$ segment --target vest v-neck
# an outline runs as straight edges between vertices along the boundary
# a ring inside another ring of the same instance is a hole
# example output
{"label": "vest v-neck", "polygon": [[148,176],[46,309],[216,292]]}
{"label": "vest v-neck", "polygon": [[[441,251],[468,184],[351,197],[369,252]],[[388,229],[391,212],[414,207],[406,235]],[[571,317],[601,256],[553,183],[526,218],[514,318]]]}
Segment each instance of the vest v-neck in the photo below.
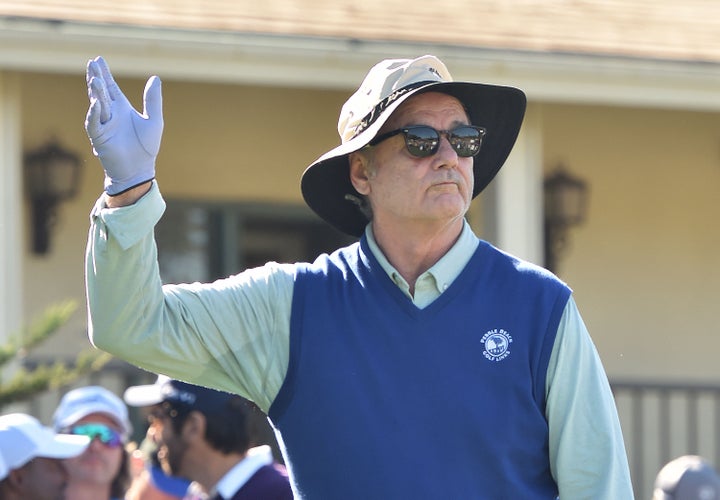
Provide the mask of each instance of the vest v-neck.
{"label": "vest v-neck", "polygon": [[[408,297],[385,271],[370,249],[366,239],[362,238],[358,246],[359,259],[362,263],[361,270],[370,279],[364,280],[370,293],[386,293],[398,307],[408,315],[414,318],[420,318],[430,315],[434,315],[437,310],[443,307],[463,290],[470,283],[484,278],[485,270],[482,269],[483,254],[488,250],[489,244],[481,240],[471,258],[456,279],[452,281],[446,289],[441,291],[439,296],[424,308],[419,307]],[[374,288],[373,283],[379,286]]]}

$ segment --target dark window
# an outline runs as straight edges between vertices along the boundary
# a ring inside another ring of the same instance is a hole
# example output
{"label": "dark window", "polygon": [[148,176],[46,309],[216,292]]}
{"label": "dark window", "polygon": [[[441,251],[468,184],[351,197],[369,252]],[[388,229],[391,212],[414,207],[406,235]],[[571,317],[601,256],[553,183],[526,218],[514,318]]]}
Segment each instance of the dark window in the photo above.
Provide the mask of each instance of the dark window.
{"label": "dark window", "polygon": [[356,240],[332,228],[304,206],[244,204],[220,204],[179,200],[171,201],[156,230],[161,275],[166,283],[209,281],[240,272],[244,269],[261,265],[269,261],[285,262],[313,261],[320,253],[329,253]]}

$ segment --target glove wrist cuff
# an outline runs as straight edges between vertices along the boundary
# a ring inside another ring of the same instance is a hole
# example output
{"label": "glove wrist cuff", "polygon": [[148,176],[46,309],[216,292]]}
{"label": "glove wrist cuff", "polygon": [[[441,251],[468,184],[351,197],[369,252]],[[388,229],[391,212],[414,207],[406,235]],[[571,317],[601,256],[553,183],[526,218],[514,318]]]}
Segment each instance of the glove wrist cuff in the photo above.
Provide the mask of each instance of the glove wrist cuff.
{"label": "glove wrist cuff", "polygon": [[105,191],[108,195],[112,197],[116,196],[121,195],[137,187],[142,185],[155,179],[154,176],[147,179],[131,183],[129,186],[121,185],[114,183],[110,180],[106,183],[105,187]]}

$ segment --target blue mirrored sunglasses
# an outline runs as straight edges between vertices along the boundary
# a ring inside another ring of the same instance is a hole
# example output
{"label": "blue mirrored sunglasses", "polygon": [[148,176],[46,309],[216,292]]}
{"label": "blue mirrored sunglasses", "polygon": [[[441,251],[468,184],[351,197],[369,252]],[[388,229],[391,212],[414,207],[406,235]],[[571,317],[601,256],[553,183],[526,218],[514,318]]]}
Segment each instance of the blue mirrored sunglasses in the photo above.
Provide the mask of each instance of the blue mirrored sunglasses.
{"label": "blue mirrored sunglasses", "polygon": [[96,438],[105,445],[113,448],[121,446],[123,444],[121,434],[114,429],[104,424],[96,423],[88,423],[73,426],[67,429],[66,433],[77,435],[88,436],[93,440]]}

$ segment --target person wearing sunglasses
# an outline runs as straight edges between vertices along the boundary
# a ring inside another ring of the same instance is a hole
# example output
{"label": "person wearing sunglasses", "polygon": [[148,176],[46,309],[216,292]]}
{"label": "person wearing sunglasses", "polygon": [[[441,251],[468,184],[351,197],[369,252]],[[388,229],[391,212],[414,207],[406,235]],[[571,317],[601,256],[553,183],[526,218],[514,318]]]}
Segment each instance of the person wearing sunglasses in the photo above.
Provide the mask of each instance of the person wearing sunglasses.
{"label": "person wearing sunglasses", "polygon": [[98,347],[151,371],[244,396],[267,413],[281,440],[296,497],[315,499],[421,498],[632,499],[633,493],[619,419],[605,371],[568,286],[546,270],[501,251],[477,236],[466,219],[471,203],[492,181],[511,151],[522,124],[526,103],[524,92],[512,87],[453,80],[444,63],[430,55],[409,59],[387,59],[376,64],[341,109],[338,128],[342,143],[313,162],[301,173],[300,190],[307,205],[334,228],[360,240],[312,263],[267,264],[210,284],[163,285],[158,269],[153,229],[165,206],[154,171],[163,128],[161,82],[155,75],[146,82],[143,113],[136,111],[117,85],[104,58],[89,60],[86,78],[90,103],[85,125],[93,149],[105,171],[104,191],[91,213],[86,269],[90,340]]}
{"label": "person wearing sunglasses", "polygon": [[71,390],[63,396],[53,416],[53,426],[58,432],[90,438],[90,444],[81,455],[64,461],[69,474],[67,490],[67,498],[75,500],[112,500],[124,498],[131,481],[129,453],[124,449],[133,427],[129,421],[127,407],[121,399],[106,388],[99,386],[86,386]]}

